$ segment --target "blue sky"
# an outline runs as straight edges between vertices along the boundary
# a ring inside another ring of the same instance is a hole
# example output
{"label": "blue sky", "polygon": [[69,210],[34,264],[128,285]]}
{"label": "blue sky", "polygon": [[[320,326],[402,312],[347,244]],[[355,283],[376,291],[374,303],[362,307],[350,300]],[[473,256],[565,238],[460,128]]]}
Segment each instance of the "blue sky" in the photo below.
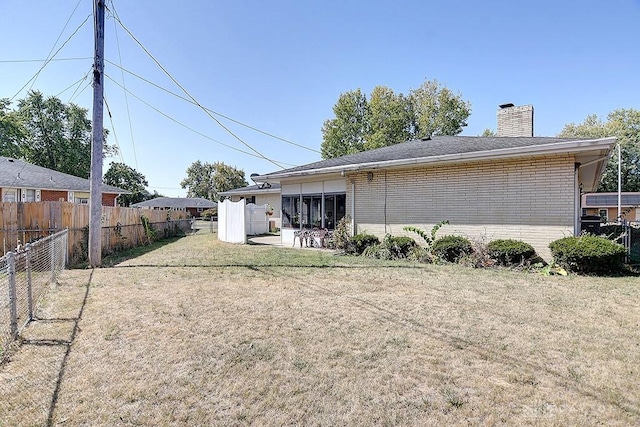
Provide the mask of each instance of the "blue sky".
{"label": "blue sky", "polygon": [[[588,114],[603,116],[617,108],[640,108],[640,57],[637,46],[640,39],[640,0],[493,1],[301,1],[297,0],[247,1],[190,0],[181,2],[160,0],[112,1],[122,22],[175,79],[204,106],[263,131],[311,148],[306,150],[256,132],[221,118],[221,122],[248,144],[267,157],[293,166],[319,160],[322,122],[333,117],[332,108],[341,93],[359,88],[368,94],[378,84],[403,93],[435,78],[472,103],[472,114],[462,135],[478,135],[486,128],[495,129],[497,105],[508,102],[535,105],[535,135],[554,136],[568,123],[583,121]],[[105,115],[105,126],[115,132],[123,156],[105,160],[104,171],[112,160],[125,162],[147,176],[149,188],[170,196],[186,196],[179,184],[193,161],[222,162],[243,169],[247,175],[278,170],[271,162],[232,150],[208,138],[246,151],[250,151],[200,109],[124,72],[124,87],[171,118],[209,137],[204,137],[173,122],[129,94],[128,106],[122,89],[123,75],[119,68],[107,62],[105,96],[113,118],[113,125]],[[0,25],[3,41],[0,56],[0,97],[21,99],[30,86],[18,92],[43,64],[16,60],[45,59],[54,46],[57,50],[92,12],[92,0],[58,0],[51,2],[0,0]],[[91,70],[93,50],[92,19],[88,20],[55,57],[87,59],[50,62],[40,74],[32,88],[91,109],[91,88],[74,95],[75,86],[64,92]],[[182,92],[111,17],[107,18],[105,56],[110,61],[168,90]],[[112,131],[109,142],[117,142]],[[88,80],[77,87],[86,88]]]}

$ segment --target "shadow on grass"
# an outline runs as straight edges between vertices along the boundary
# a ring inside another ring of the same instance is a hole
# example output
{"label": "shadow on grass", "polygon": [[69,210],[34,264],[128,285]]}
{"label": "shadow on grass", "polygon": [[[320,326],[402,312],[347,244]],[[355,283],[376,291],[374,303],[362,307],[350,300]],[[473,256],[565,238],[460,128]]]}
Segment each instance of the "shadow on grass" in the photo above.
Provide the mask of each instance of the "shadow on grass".
{"label": "shadow on grass", "polygon": [[[176,237],[172,237],[156,241],[148,245],[141,246],[123,251],[114,253],[103,257],[102,262],[102,267],[112,267],[119,263],[138,257],[175,242],[186,236],[178,236]],[[69,267],[72,269],[84,269],[88,268],[88,262],[83,262]]]}

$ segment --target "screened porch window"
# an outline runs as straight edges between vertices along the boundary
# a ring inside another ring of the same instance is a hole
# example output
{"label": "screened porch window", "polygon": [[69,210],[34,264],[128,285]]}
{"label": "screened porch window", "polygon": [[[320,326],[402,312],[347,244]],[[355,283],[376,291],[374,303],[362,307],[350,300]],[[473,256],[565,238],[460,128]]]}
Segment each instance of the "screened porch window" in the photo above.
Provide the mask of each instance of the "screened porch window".
{"label": "screened porch window", "polygon": [[298,196],[282,196],[282,226],[288,228],[321,228],[334,229],[337,222],[345,216],[346,208],[346,193],[340,193],[336,194],[313,194]]}

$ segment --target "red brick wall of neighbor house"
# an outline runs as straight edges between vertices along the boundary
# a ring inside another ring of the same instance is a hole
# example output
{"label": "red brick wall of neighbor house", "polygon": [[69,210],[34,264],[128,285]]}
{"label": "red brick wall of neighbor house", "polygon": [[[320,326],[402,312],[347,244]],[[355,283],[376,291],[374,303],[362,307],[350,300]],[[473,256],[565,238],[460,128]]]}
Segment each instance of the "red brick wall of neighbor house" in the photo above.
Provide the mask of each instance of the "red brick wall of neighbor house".
{"label": "red brick wall of neighbor house", "polygon": [[187,212],[193,217],[200,217],[201,215],[201,213],[197,211],[197,208],[187,208]]}
{"label": "red brick wall of neighbor house", "polygon": [[117,194],[106,193],[102,193],[102,205],[105,206],[117,206],[115,202],[117,195]]}
{"label": "red brick wall of neighbor house", "polygon": [[67,191],[46,190],[42,190],[41,193],[41,201],[67,201],[67,197],[68,195]]}

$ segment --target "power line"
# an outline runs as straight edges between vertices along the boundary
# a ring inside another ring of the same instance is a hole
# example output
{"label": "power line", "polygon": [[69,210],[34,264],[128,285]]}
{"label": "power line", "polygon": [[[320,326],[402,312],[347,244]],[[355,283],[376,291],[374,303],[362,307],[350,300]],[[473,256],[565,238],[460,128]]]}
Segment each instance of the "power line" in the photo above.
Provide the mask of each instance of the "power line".
{"label": "power line", "polygon": [[[125,102],[127,113],[130,134],[134,157],[134,161],[137,169],[138,169],[137,155],[135,146],[134,135],[132,127],[132,123],[129,104],[124,75],[122,64],[122,59],[119,41],[118,30],[115,20],[114,21],[114,33],[115,35],[117,48],[122,80],[122,84],[125,89],[124,92]],[[115,14],[115,6],[112,0],[111,5]]]}
{"label": "power line", "polygon": [[280,168],[284,168],[273,160],[268,158],[243,140],[223,124],[194,98],[159,62],[129,30],[120,20],[118,15],[114,12],[114,16],[120,25],[129,35],[170,79],[200,108],[213,120],[228,133],[260,157],[266,160]]}
{"label": "power line", "polygon": [[[321,153],[320,151],[286,139],[254,127],[244,123],[218,112],[203,106],[199,107],[203,108],[209,112],[235,123],[252,130],[265,135],[281,141],[316,153]],[[177,98],[193,105],[200,106],[194,102],[189,99],[178,94],[155,83],[129,70],[122,68],[117,64],[105,59],[105,61],[116,67],[121,68],[122,71],[126,72],[143,81]]]}
{"label": "power line", "polygon": [[[185,128],[211,141],[243,154],[262,159],[262,157],[250,152],[242,150],[231,145],[218,141],[203,133],[198,131],[187,125],[181,122],[155,107],[127,89],[126,89],[118,82],[107,74],[104,75],[115,84],[135,98],[164,117]],[[295,166],[295,165],[277,161],[279,168],[285,168],[281,165],[288,166]]]}
{"label": "power line", "polygon": [[[111,125],[113,134],[115,139],[115,142],[121,162],[124,163],[124,159],[122,153],[122,152],[117,135],[114,124],[112,119],[112,115],[107,101],[106,96],[103,96],[104,103],[107,109],[107,111]],[[136,164],[136,168],[137,170],[137,166]]]}
{"label": "power line", "polygon": [[[87,79],[88,75],[89,75],[90,71],[86,73],[85,74],[85,75],[55,95],[56,99],[57,98],[65,92],[73,87],[77,85],[78,87],[81,86],[82,82]],[[72,95],[77,91],[77,87],[76,89]]]}
{"label": "power line", "polygon": [[0,60],[0,63],[21,63],[42,62],[48,62],[71,61],[84,60],[93,59],[90,57],[73,57],[73,58],[41,59],[32,59],[10,60]]}
{"label": "power line", "polygon": [[51,61],[64,47],[75,35],[84,25],[92,15],[90,13],[85,19],[66,40],[51,57],[52,58],[47,59],[33,77],[32,77],[18,90],[19,91],[10,98],[9,102],[13,101],[21,91],[35,79],[39,74]]}
{"label": "power line", "polygon": [[[74,15],[76,11],[82,0],[78,0],[78,1],[76,5],[71,14],[67,20],[64,26],[50,50],[47,56],[47,60],[48,59],[50,58],[52,53],[70,21]],[[42,69],[36,73],[29,89],[30,90],[32,89]]]}

